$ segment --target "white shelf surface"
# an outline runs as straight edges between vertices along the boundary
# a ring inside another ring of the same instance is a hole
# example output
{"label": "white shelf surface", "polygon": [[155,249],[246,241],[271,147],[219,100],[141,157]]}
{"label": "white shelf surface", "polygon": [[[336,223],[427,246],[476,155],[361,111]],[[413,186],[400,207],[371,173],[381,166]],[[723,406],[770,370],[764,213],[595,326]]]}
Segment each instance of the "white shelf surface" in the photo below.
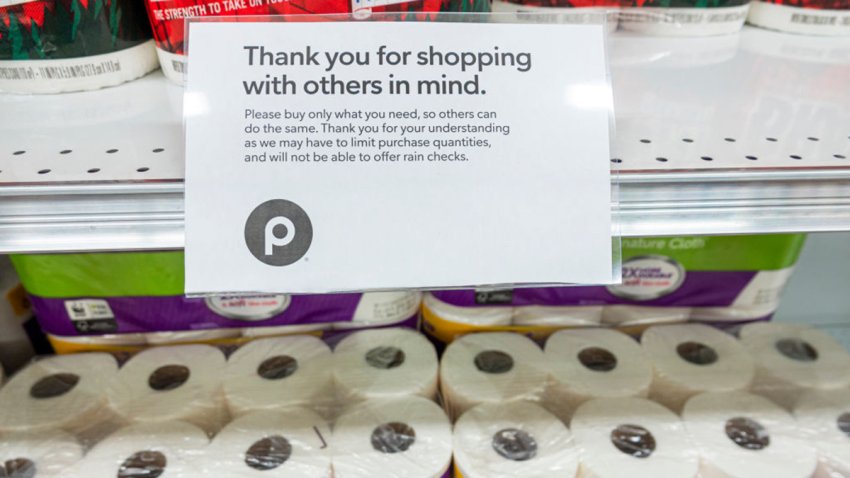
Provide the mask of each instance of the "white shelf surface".
{"label": "white shelf surface", "polygon": [[[825,38],[788,35],[747,27],[738,35],[703,38],[657,38],[615,33],[609,43],[617,129],[611,158],[619,188],[615,232],[627,236],[837,231],[850,231],[850,79],[850,38]],[[0,253],[123,250],[175,249],[183,247],[183,176],[182,89],[156,73],[133,83],[94,92],[40,96],[0,95]]]}

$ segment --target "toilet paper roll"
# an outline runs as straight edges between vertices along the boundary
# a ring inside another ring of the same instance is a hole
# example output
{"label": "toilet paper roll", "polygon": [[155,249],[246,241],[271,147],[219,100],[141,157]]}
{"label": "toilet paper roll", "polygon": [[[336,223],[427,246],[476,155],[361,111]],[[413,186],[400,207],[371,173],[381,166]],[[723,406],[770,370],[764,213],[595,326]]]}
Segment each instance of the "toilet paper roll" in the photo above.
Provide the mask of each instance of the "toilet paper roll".
{"label": "toilet paper roll", "polygon": [[804,388],[827,389],[845,388],[850,385],[850,354],[834,339],[825,332],[797,325],[774,323],[757,323],[744,326],[740,332],[741,341],[756,360],[757,370],[753,388],[755,392],[766,396],[788,409],[792,408]]}
{"label": "toilet paper roll", "polygon": [[277,336],[299,334],[318,332],[331,329],[333,324],[327,323],[318,323],[314,324],[307,324],[289,325],[275,326],[253,327],[245,328],[241,329],[241,335],[248,338],[259,337]]}
{"label": "toilet paper roll", "polygon": [[146,423],[180,420],[195,424],[210,433],[216,432],[226,417],[223,410],[221,383],[221,373],[225,366],[225,357],[219,349],[205,345],[185,345],[148,349],[138,354],[125,364],[109,385],[108,395],[111,407],[127,420]]}
{"label": "toilet paper roll", "polygon": [[233,478],[265,477],[272,476],[280,478],[329,478],[331,474],[331,457],[327,442],[331,436],[329,428],[321,417],[307,409],[293,409],[284,412],[272,411],[261,411],[249,413],[228,424],[214,439],[197,461],[208,477],[219,476]]}
{"label": "toilet paper roll", "polygon": [[432,401],[419,397],[407,397],[396,399],[370,401],[348,410],[339,417],[334,427],[332,443],[334,478],[401,478],[406,477],[429,478],[440,478],[449,468],[452,455],[452,438],[451,425],[443,410]]}
{"label": "toilet paper roll", "polygon": [[800,432],[790,414],[765,398],[743,392],[703,393],[690,399],[684,407],[683,418],[686,427],[701,457],[701,477],[711,478],[718,477],[748,477],[795,478],[811,476],[817,465],[817,456],[815,450],[801,438]]}
{"label": "toilet paper roll", "polygon": [[416,315],[421,304],[422,296],[421,292],[407,291],[397,291],[393,292],[375,292],[363,293],[351,321],[334,323],[333,328],[343,330],[385,326],[401,322]]}
{"label": "toilet paper roll", "polygon": [[689,319],[691,312],[691,308],[677,307],[652,307],[632,305],[614,305],[605,307],[602,317],[602,323],[609,325],[618,326],[651,325],[685,322]]}
{"label": "toilet paper roll", "polygon": [[426,293],[423,299],[423,305],[440,318],[447,321],[479,326],[486,327],[508,326],[512,324],[513,308],[508,306],[501,306],[463,307],[451,305],[440,300],[435,297],[430,293]]}
{"label": "toilet paper roll", "polygon": [[569,431],[559,419],[536,404],[520,401],[518,402],[481,404],[463,414],[455,425],[453,439],[455,466],[465,478],[509,478],[518,477],[531,478],[574,477],[579,465],[578,450]]}
{"label": "toilet paper roll", "polygon": [[3,436],[0,440],[0,470],[6,469],[2,476],[41,478],[59,478],[66,477],[67,471],[83,458],[83,449],[80,443],[72,436],[64,432],[54,430],[49,432],[29,433],[14,433]]}
{"label": "toilet paper roll", "polygon": [[547,408],[566,422],[578,406],[589,399],[597,397],[647,397],[652,379],[652,366],[638,343],[629,336],[612,330],[600,329],[582,329],[556,332],[548,340],[545,347],[545,355],[550,367],[552,382],[546,393],[545,403]]}
{"label": "toilet paper roll", "polygon": [[518,14],[518,19],[528,21],[540,21],[541,16],[544,21],[555,21],[568,24],[598,24],[604,21],[607,33],[617,30],[619,1],[597,0],[562,1],[556,0],[551,0],[544,2],[537,0],[494,0],[492,4],[492,12],[497,13],[513,13]]}
{"label": "toilet paper roll", "polygon": [[104,353],[87,353],[72,355],[47,357],[32,363],[13,377],[0,391],[0,432],[23,431],[45,431],[53,429],[63,429],[71,433],[80,435],[85,440],[94,439],[112,430],[112,417],[106,407],[107,387],[118,371],[117,362],[112,356]]}
{"label": "toilet paper roll", "polygon": [[601,321],[603,309],[603,306],[578,306],[572,307],[562,306],[526,306],[514,308],[512,319],[513,324],[519,326],[552,326],[559,327],[582,326],[598,325]]}
{"label": "toilet paper roll", "polygon": [[92,449],[82,461],[68,474],[68,478],[138,478],[142,477],[173,478],[195,478],[199,476],[200,459],[208,443],[208,438],[202,430],[193,425],[179,421],[159,423],[142,423],[123,428],[111,435]]}
{"label": "toilet paper roll", "polygon": [[522,335],[504,332],[468,334],[450,344],[443,355],[440,370],[440,375],[443,397],[455,418],[476,404],[516,400],[539,400],[542,396],[547,380],[548,370],[543,352],[533,341]]}
{"label": "toilet paper roll", "polygon": [[241,336],[241,329],[235,328],[220,328],[218,329],[211,329],[187,331],[179,331],[153,332],[145,334],[147,343],[153,345],[164,345],[184,343],[204,342],[218,340],[222,339],[237,338]]}
{"label": "toilet paper roll", "polygon": [[640,398],[599,398],[587,402],[578,408],[569,425],[580,451],[581,471],[579,475],[584,478],[616,478],[624,476],[635,477],[694,478],[699,468],[699,455],[693,449],[683,423],[678,416],[659,404]]}
{"label": "toilet paper roll", "polygon": [[433,345],[423,336],[409,329],[390,328],[360,331],[349,335],[336,346],[333,356],[334,370],[334,378],[341,399],[346,401],[359,400],[369,398],[386,398],[413,395],[420,395],[426,397],[435,397],[437,389],[438,363],[437,355]]}
{"label": "toilet paper roll", "polygon": [[624,29],[650,35],[671,36],[704,36],[732,34],[741,30],[748,14],[750,0],[720,0],[709,3],[692,0],[681,0],[674,2],[667,0],[648,0],[641,2],[635,2],[639,7],[626,8],[621,12],[619,25]]}
{"label": "toilet paper roll", "polygon": [[240,415],[252,410],[269,409],[280,409],[289,407],[328,406],[332,398],[332,355],[329,347],[319,339],[311,336],[292,336],[256,340],[241,347],[229,357],[223,379],[223,388],[226,402],[231,414]]}
{"label": "toilet paper roll", "polygon": [[752,2],[747,20],[751,24],[770,29],[805,35],[822,35],[826,36],[845,35],[850,35],[850,4],[843,0],[808,0],[804,1],[784,0],[778,0],[770,1],[758,0]]}
{"label": "toilet paper roll", "polygon": [[850,476],[850,390],[815,390],[807,392],[800,398],[794,412],[798,427],[804,440],[814,446],[818,452],[821,463],[820,476],[824,478],[840,476]]}
{"label": "toilet paper roll", "polygon": [[690,324],[682,325],[653,326],[643,333],[641,341],[644,350],[652,362],[654,375],[649,397],[675,411],[680,411],[686,400],[692,396],[702,392],[711,391],[715,392],[743,390],[749,388],[755,373],[755,366],[752,358],[738,341],[730,335],[706,325]]}

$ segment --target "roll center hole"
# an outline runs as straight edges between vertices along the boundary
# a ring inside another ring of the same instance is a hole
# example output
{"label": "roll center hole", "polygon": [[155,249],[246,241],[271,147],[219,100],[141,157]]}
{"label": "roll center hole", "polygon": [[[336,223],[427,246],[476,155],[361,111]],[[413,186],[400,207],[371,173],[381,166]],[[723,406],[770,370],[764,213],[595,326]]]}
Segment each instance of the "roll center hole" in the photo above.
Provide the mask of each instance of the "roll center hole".
{"label": "roll center hole", "polygon": [[795,338],[786,338],[778,340],[775,344],[776,349],[784,356],[793,360],[804,362],[812,362],[818,360],[818,353],[816,349],[808,343],[803,340]]}
{"label": "roll center hole", "polygon": [[842,431],[850,439],[850,412],[846,412],[838,417],[837,421],[837,425],[840,431]]}
{"label": "roll center hole", "polygon": [[137,452],[125,460],[119,468],[116,478],[157,478],[165,473],[167,462],[165,455],[158,451],[146,450]]}
{"label": "roll center hole", "polygon": [[292,455],[292,447],[289,441],[281,435],[274,435],[259,440],[252,444],[247,451],[245,455],[245,462],[248,467],[262,471],[272,470],[284,464]]}
{"label": "roll center hole", "polygon": [[607,372],[615,369],[617,365],[617,359],[615,355],[608,350],[596,347],[590,347],[582,350],[578,355],[578,359],[582,365],[591,370],[599,372]]}
{"label": "roll center hole", "polygon": [[610,437],[611,441],[616,448],[623,453],[638,458],[647,458],[656,450],[656,441],[653,435],[646,429],[638,425],[630,424],[623,424],[611,431]]}
{"label": "roll center hole", "polygon": [[260,364],[257,370],[258,375],[265,379],[272,380],[277,380],[289,377],[295,373],[298,369],[298,362],[295,358],[285,355],[279,355],[267,359]]}
{"label": "roll center hole", "polygon": [[395,347],[379,346],[368,351],[365,357],[366,362],[372,367],[380,369],[392,369],[400,366],[405,362],[406,356],[403,350]]}
{"label": "roll center hole", "polygon": [[35,478],[37,471],[35,463],[28,459],[24,458],[18,458],[5,461],[5,463],[0,463],[0,477],[13,478]]}
{"label": "roll center hole", "polygon": [[506,459],[513,461],[526,461],[535,457],[538,450],[538,446],[534,437],[525,431],[514,428],[508,428],[495,433],[492,440],[492,446],[496,453]]}
{"label": "roll center hole", "polygon": [[488,350],[478,353],[474,360],[475,365],[479,371],[491,374],[501,374],[509,372],[514,367],[514,359],[508,354],[502,351]]}
{"label": "roll center hole", "polygon": [[683,360],[696,365],[709,365],[718,361],[718,353],[711,347],[698,342],[685,342],[677,345],[677,353]]}
{"label": "roll center hole", "polygon": [[727,437],[740,447],[750,450],[761,450],[769,446],[770,442],[770,438],[766,429],[759,423],[751,419],[743,417],[737,417],[727,420],[725,427]]}
{"label": "roll center hole", "polygon": [[166,365],[158,368],[150,375],[148,382],[151,389],[158,391],[169,391],[180,387],[190,378],[190,371],[187,367],[180,365]]}
{"label": "roll center hole", "polygon": [[44,399],[56,397],[63,395],[69,392],[79,383],[80,378],[77,374],[63,373],[57,373],[42,378],[33,385],[30,390],[30,394],[33,398],[40,399]]}
{"label": "roll center hole", "polygon": [[407,451],[415,442],[416,438],[415,430],[407,424],[398,422],[389,422],[376,427],[373,431],[371,437],[371,442],[374,449],[382,453],[391,454]]}

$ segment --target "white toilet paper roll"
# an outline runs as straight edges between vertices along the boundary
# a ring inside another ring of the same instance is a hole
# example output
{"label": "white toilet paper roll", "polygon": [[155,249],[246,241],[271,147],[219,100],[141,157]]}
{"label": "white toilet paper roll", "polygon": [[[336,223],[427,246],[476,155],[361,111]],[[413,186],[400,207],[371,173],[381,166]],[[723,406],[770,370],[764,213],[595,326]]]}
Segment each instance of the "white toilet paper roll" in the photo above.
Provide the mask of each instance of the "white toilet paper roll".
{"label": "white toilet paper roll", "polygon": [[331,477],[331,457],[327,442],[330,438],[330,431],[323,419],[309,409],[292,409],[284,412],[272,411],[260,411],[247,414],[228,424],[216,437],[197,462],[209,477],[247,478],[254,477],[303,478],[309,477],[326,478]]}
{"label": "white toilet paper roll", "polygon": [[279,336],[309,333],[314,332],[319,332],[325,330],[329,330],[333,327],[331,323],[318,323],[314,324],[283,325],[279,326],[250,327],[241,329],[242,336],[250,338],[257,337]]}
{"label": "white toilet paper roll", "polygon": [[482,403],[503,402],[513,400],[539,400],[542,396],[547,380],[548,370],[543,352],[533,341],[522,335],[504,332],[468,334],[450,344],[443,355],[440,371],[443,396],[447,403],[453,416],[456,417],[473,406]]}
{"label": "white toilet paper roll", "polygon": [[334,427],[332,443],[334,477],[339,478],[371,478],[379,476],[383,478],[441,478],[449,468],[452,454],[452,438],[451,425],[443,410],[432,401],[419,397],[370,401],[349,409],[339,417]]}
{"label": "white toilet paper roll", "polygon": [[61,428],[86,440],[94,439],[111,430],[112,417],[106,407],[107,387],[118,371],[117,361],[110,355],[102,353],[85,353],[81,354],[47,357],[32,363],[13,377],[0,391],[0,432],[19,431],[43,431]]}
{"label": "white toilet paper roll", "polygon": [[569,431],[559,419],[536,404],[519,401],[520,402],[482,404],[463,414],[455,425],[453,438],[455,465],[465,478],[512,478],[517,477],[530,478],[575,477],[579,462],[578,450]]}
{"label": "white toilet paper roll", "polygon": [[0,476],[4,476],[40,478],[59,478],[66,477],[67,471],[83,458],[83,449],[80,443],[72,436],[64,432],[54,430],[49,432],[29,433],[15,433],[4,435],[0,441],[0,470],[5,469],[5,473]]}
{"label": "white toilet paper roll", "polygon": [[691,308],[677,307],[652,307],[632,305],[613,305],[605,307],[602,317],[602,323],[610,325],[619,326],[654,325],[684,322],[689,319],[691,312]]}
{"label": "white toilet paper roll", "polygon": [[437,391],[438,361],[434,346],[423,336],[413,330],[398,328],[359,331],[350,335],[336,346],[333,356],[335,381],[341,400],[349,401],[370,398],[385,398],[415,395],[434,397]]}
{"label": "white toilet paper roll", "polygon": [[375,292],[363,293],[351,320],[346,322],[337,322],[333,324],[334,329],[345,330],[389,325],[398,323],[410,318],[417,314],[422,300],[422,293],[414,291],[396,291],[392,292]]}
{"label": "white toilet paper roll", "polygon": [[714,392],[746,390],[752,381],[755,371],[753,359],[736,339],[730,335],[706,325],[690,324],[680,325],[655,326],[648,329],[642,335],[642,346],[652,362],[654,375],[649,397],[675,411],[680,411],[686,400],[692,396],[702,392],[710,391]]}
{"label": "white toilet paper roll", "polygon": [[256,340],[241,347],[229,357],[223,379],[223,388],[226,402],[232,415],[239,415],[252,410],[329,405],[332,398],[332,357],[330,348],[318,338],[310,336],[290,336]]}
{"label": "white toilet paper roll", "polygon": [[124,428],[111,435],[92,449],[82,461],[65,477],[70,478],[135,478],[156,476],[158,478],[195,478],[201,476],[198,459],[203,456],[204,450],[208,444],[208,438],[202,430],[190,424],[179,421],[161,423],[141,423]]}
{"label": "white toilet paper roll", "polygon": [[757,370],[753,388],[755,392],[766,396],[783,406],[790,409],[805,388],[826,389],[844,388],[850,385],[850,354],[834,339],[822,331],[796,325],[775,323],[755,323],[743,327],[740,332],[741,341],[749,352],[756,358]]}
{"label": "white toilet paper roll", "polygon": [[127,420],[146,423],[180,420],[195,424],[210,433],[215,432],[225,419],[221,387],[221,374],[225,367],[225,357],[219,349],[205,345],[184,345],[148,349],[138,354],[125,364],[111,382],[108,392],[111,407]]}
{"label": "white toilet paper roll", "polygon": [[817,449],[821,463],[820,476],[825,477],[850,476],[850,389],[841,390],[814,390],[807,392],[800,398],[794,411],[797,422],[797,426],[803,439]]}
{"label": "white toilet paper roll", "polygon": [[161,345],[202,342],[232,338],[237,338],[241,336],[241,329],[235,328],[221,328],[217,329],[212,329],[187,331],[154,332],[145,334],[147,343],[153,345]]}
{"label": "white toilet paper roll", "polygon": [[800,432],[790,414],[765,398],[743,392],[703,393],[690,399],[684,407],[683,418],[686,427],[701,457],[701,477],[712,478],[749,478],[753,477],[796,478],[811,476],[817,465],[817,456],[815,450],[801,438]]}
{"label": "white toilet paper roll", "polygon": [[560,327],[597,325],[601,322],[603,306],[577,306],[573,307],[561,306],[524,306],[514,308],[512,319],[513,324],[519,326],[553,326]]}
{"label": "white toilet paper roll", "polygon": [[694,478],[699,468],[699,456],[693,448],[683,424],[678,416],[659,404],[640,398],[600,398],[586,402],[578,408],[569,425],[580,451],[581,471],[579,476],[585,478],[618,478],[624,476],[636,478]]}
{"label": "white toilet paper roll", "polygon": [[126,334],[111,334],[91,336],[55,336],[51,335],[50,338],[64,342],[78,345],[91,346],[140,346],[145,345],[146,341],[145,334],[139,333],[130,333]]}
{"label": "white toilet paper roll", "polygon": [[511,325],[513,316],[513,308],[509,306],[495,306],[465,307],[455,306],[444,302],[436,298],[430,293],[426,293],[423,299],[424,306],[432,313],[443,320],[460,323],[487,327],[506,326]]}
{"label": "white toilet paper roll", "polygon": [[556,332],[548,340],[545,347],[545,355],[550,367],[552,382],[546,393],[545,405],[548,409],[566,421],[580,404],[594,397],[647,397],[652,379],[652,366],[638,343],[630,337],[617,331],[602,329],[583,329]]}

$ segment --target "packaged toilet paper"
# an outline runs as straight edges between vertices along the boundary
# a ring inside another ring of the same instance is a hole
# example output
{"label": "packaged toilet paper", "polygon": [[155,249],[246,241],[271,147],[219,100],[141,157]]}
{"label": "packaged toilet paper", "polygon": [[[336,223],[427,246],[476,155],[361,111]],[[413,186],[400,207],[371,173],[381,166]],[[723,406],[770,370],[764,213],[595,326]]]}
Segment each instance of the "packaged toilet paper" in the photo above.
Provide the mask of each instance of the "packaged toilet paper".
{"label": "packaged toilet paper", "polygon": [[434,346],[422,335],[410,330],[397,328],[360,331],[350,334],[336,345],[333,356],[333,375],[337,390],[338,399],[344,403],[353,403],[365,399],[388,398],[415,395],[431,398],[437,396],[438,360]]}
{"label": "packaged toilet paper", "polygon": [[492,5],[493,13],[517,13],[521,14],[520,18],[539,22],[541,18],[551,22],[554,17],[561,23],[580,24],[605,22],[606,29],[610,32],[616,30],[618,22],[618,14],[621,2],[617,0],[495,0]]}
{"label": "packaged toilet paper", "polygon": [[701,324],[654,326],[646,330],[641,337],[641,345],[652,363],[653,377],[650,393],[650,398],[678,412],[690,397],[703,392],[722,392],[748,390],[755,376],[755,364],[752,357],[736,338],[720,330]]}
{"label": "packaged toilet paper", "polygon": [[534,403],[518,401],[509,403],[489,403],[476,406],[462,415],[455,425],[453,443],[456,475],[465,478],[511,478],[520,476],[528,478],[572,477],[576,475],[579,463],[579,453],[572,435],[565,425],[556,417]]}
{"label": "packaged toilet paper", "polygon": [[617,331],[604,329],[561,330],[550,336],[546,343],[544,351],[549,367],[551,379],[545,395],[544,406],[567,423],[577,407],[588,400],[595,398],[644,397],[648,395],[653,376],[653,368],[642,348],[633,338]]}
{"label": "packaged toilet paper", "polygon": [[850,1],[846,0],[755,0],[751,5],[747,20],[751,24],[765,28],[793,33],[811,35],[850,35]]}
{"label": "packaged toilet paper", "polygon": [[[270,21],[287,21],[318,21],[307,16],[314,14],[342,14],[357,13],[361,15],[375,13],[415,14],[419,12],[490,12],[489,2],[482,0],[390,0],[379,2],[362,2],[358,0],[297,0],[293,1],[271,0],[254,0],[247,2],[235,3],[224,0],[204,0],[200,1],[180,0],[146,0],[151,24],[156,42],[157,51],[163,71],[170,80],[182,85],[186,69],[185,32],[184,19],[188,17],[213,17],[268,16]],[[402,21],[406,16],[402,15],[397,18]]]}
{"label": "packaged toilet paper", "polygon": [[113,430],[116,425],[112,414],[107,405],[108,385],[118,372],[118,364],[111,355],[100,353],[88,353],[64,357],[44,357],[35,361],[12,377],[0,390],[0,435],[16,432],[44,433],[59,429],[64,430],[87,442],[98,439]]}
{"label": "packaged toilet paper", "polygon": [[668,409],[654,402],[639,398],[600,398],[586,402],[578,408],[569,425],[579,450],[581,466],[579,476],[585,478],[616,478],[624,476],[639,478],[694,478],[699,468],[699,457],[679,417]]}
{"label": "packaged toilet paper", "polygon": [[541,401],[548,378],[548,369],[545,356],[538,346],[528,338],[518,334],[502,332],[467,334],[449,345],[443,354],[440,366],[440,382],[442,397],[451,415],[456,418],[473,406],[484,403],[501,403],[520,400]]}
{"label": "packaged toilet paper", "polygon": [[184,343],[237,344],[258,336],[297,334],[308,331],[320,336],[334,329],[344,332],[351,329],[382,327],[417,327],[420,292],[402,291],[356,294],[303,295],[273,294],[246,296],[214,296],[203,298],[188,298],[184,296],[183,252],[131,253],[24,255],[13,256],[12,260],[28,293],[41,326],[48,333],[58,353],[92,350],[133,351],[145,346]]}
{"label": "packaged toilet paper", "polygon": [[806,442],[791,415],[767,399],[744,392],[722,392],[697,395],[688,401],[682,414],[683,420],[701,458],[700,476],[709,477],[740,478],[750,477],[795,478],[812,476],[817,466],[817,455],[810,443]]}
{"label": "packaged toilet paper", "polygon": [[760,236],[743,236],[628,238],[622,240],[623,281],[618,286],[542,287],[508,289],[450,290],[433,291],[425,296],[422,308],[423,331],[445,344],[463,334],[482,331],[516,331],[541,340],[559,329],[601,325],[611,325],[634,333],[650,325],[690,321],[730,324],[769,319],[775,311],[803,244],[805,235],[764,235]]}
{"label": "packaged toilet paper", "polygon": [[797,400],[806,389],[830,390],[850,387],[850,356],[843,346],[825,332],[800,325],[773,323],[748,324],[739,331],[741,341],[747,350],[755,359],[757,368],[753,389],[754,393],[763,395],[790,410],[795,406]]}
{"label": "packaged toilet paper", "polygon": [[0,384],[3,384],[3,373],[12,373],[26,364],[33,356],[35,352],[34,348],[26,328],[32,319],[32,312],[24,290],[7,256],[0,256]]}
{"label": "packaged toilet paper", "polygon": [[693,0],[634,0],[621,14],[620,23],[624,29],[652,35],[677,36],[703,36],[731,34],[740,31],[748,15],[750,0],[715,0],[711,1]]}
{"label": "packaged toilet paper", "polygon": [[141,77],[157,67],[153,42],[142,4],[132,0],[9,0],[0,4],[0,92],[25,93],[57,93],[97,89],[115,85]]}
{"label": "packaged toilet paper", "polygon": [[827,478],[841,476],[850,476],[850,388],[839,390],[813,390],[805,393],[798,401],[794,409],[794,415],[797,421],[797,426],[805,441],[817,449],[820,460],[818,478]]}
{"label": "packaged toilet paper", "polygon": [[221,381],[226,359],[219,349],[204,344],[150,348],[136,355],[125,364],[111,381],[107,393],[110,407],[129,422],[152,424],[158,422],[170,422],[178,420],[194,424],[209,433],[215,433],[224,423],[227,417],[224,405]]}
{"label": "packaged toilet paper", "polygon": [[135,478],[140,477],[175,478],[194,478],[200,476],[200,468],[202,455],[209,442],[204,432],[195,426],[181,421],[170,421],[161,423],[141,423],[123,428],[96,445],[77,466],[71,468],[63,477],[72,478]]}
{"label": "packaged toilet paper", "polygon": [[333,405],[333,367],[331,349],[323,342],[314,336],[291,336],[259,339],[238,348],[228,359],[223,378],[224,397],[231,415],[238,416],[254,410],[268,410],[298,407],[311,407],[321,410]]}
{"label": "packaged toilet paper", "polygon": [[73,436],[61,431],[54,430],[49,432],[25,433],[20,432],[3,435],[0,439],[0,469],[3,477],[61,478],[67,476],[65,473],[83,458],[83,447]]}
{"label": "packaged toilet paper", "polygon": [[215,436],[211,444],[193,461],[205,473],[194,476],[241,478],[264,477],[273,476],[279,478],[302,478],[306,477],[331,478],[331,449],[327,443],[331,436],[330,430],[324,419],[310,410],[294,408],[286,411],[259,411],[249,413],[231,422]]}
{"label": "packaged toilet paper", "polygon": [[336,420],[331,443],[334,478],[370,478],[378,476],[389,478],[419,477],[426,478],[442,478],[449,470],[452,454],[452,431],[450,423],[443,410],[435,403],[421,397],[412,396],[404,398],[373,400],[348,409]]}

